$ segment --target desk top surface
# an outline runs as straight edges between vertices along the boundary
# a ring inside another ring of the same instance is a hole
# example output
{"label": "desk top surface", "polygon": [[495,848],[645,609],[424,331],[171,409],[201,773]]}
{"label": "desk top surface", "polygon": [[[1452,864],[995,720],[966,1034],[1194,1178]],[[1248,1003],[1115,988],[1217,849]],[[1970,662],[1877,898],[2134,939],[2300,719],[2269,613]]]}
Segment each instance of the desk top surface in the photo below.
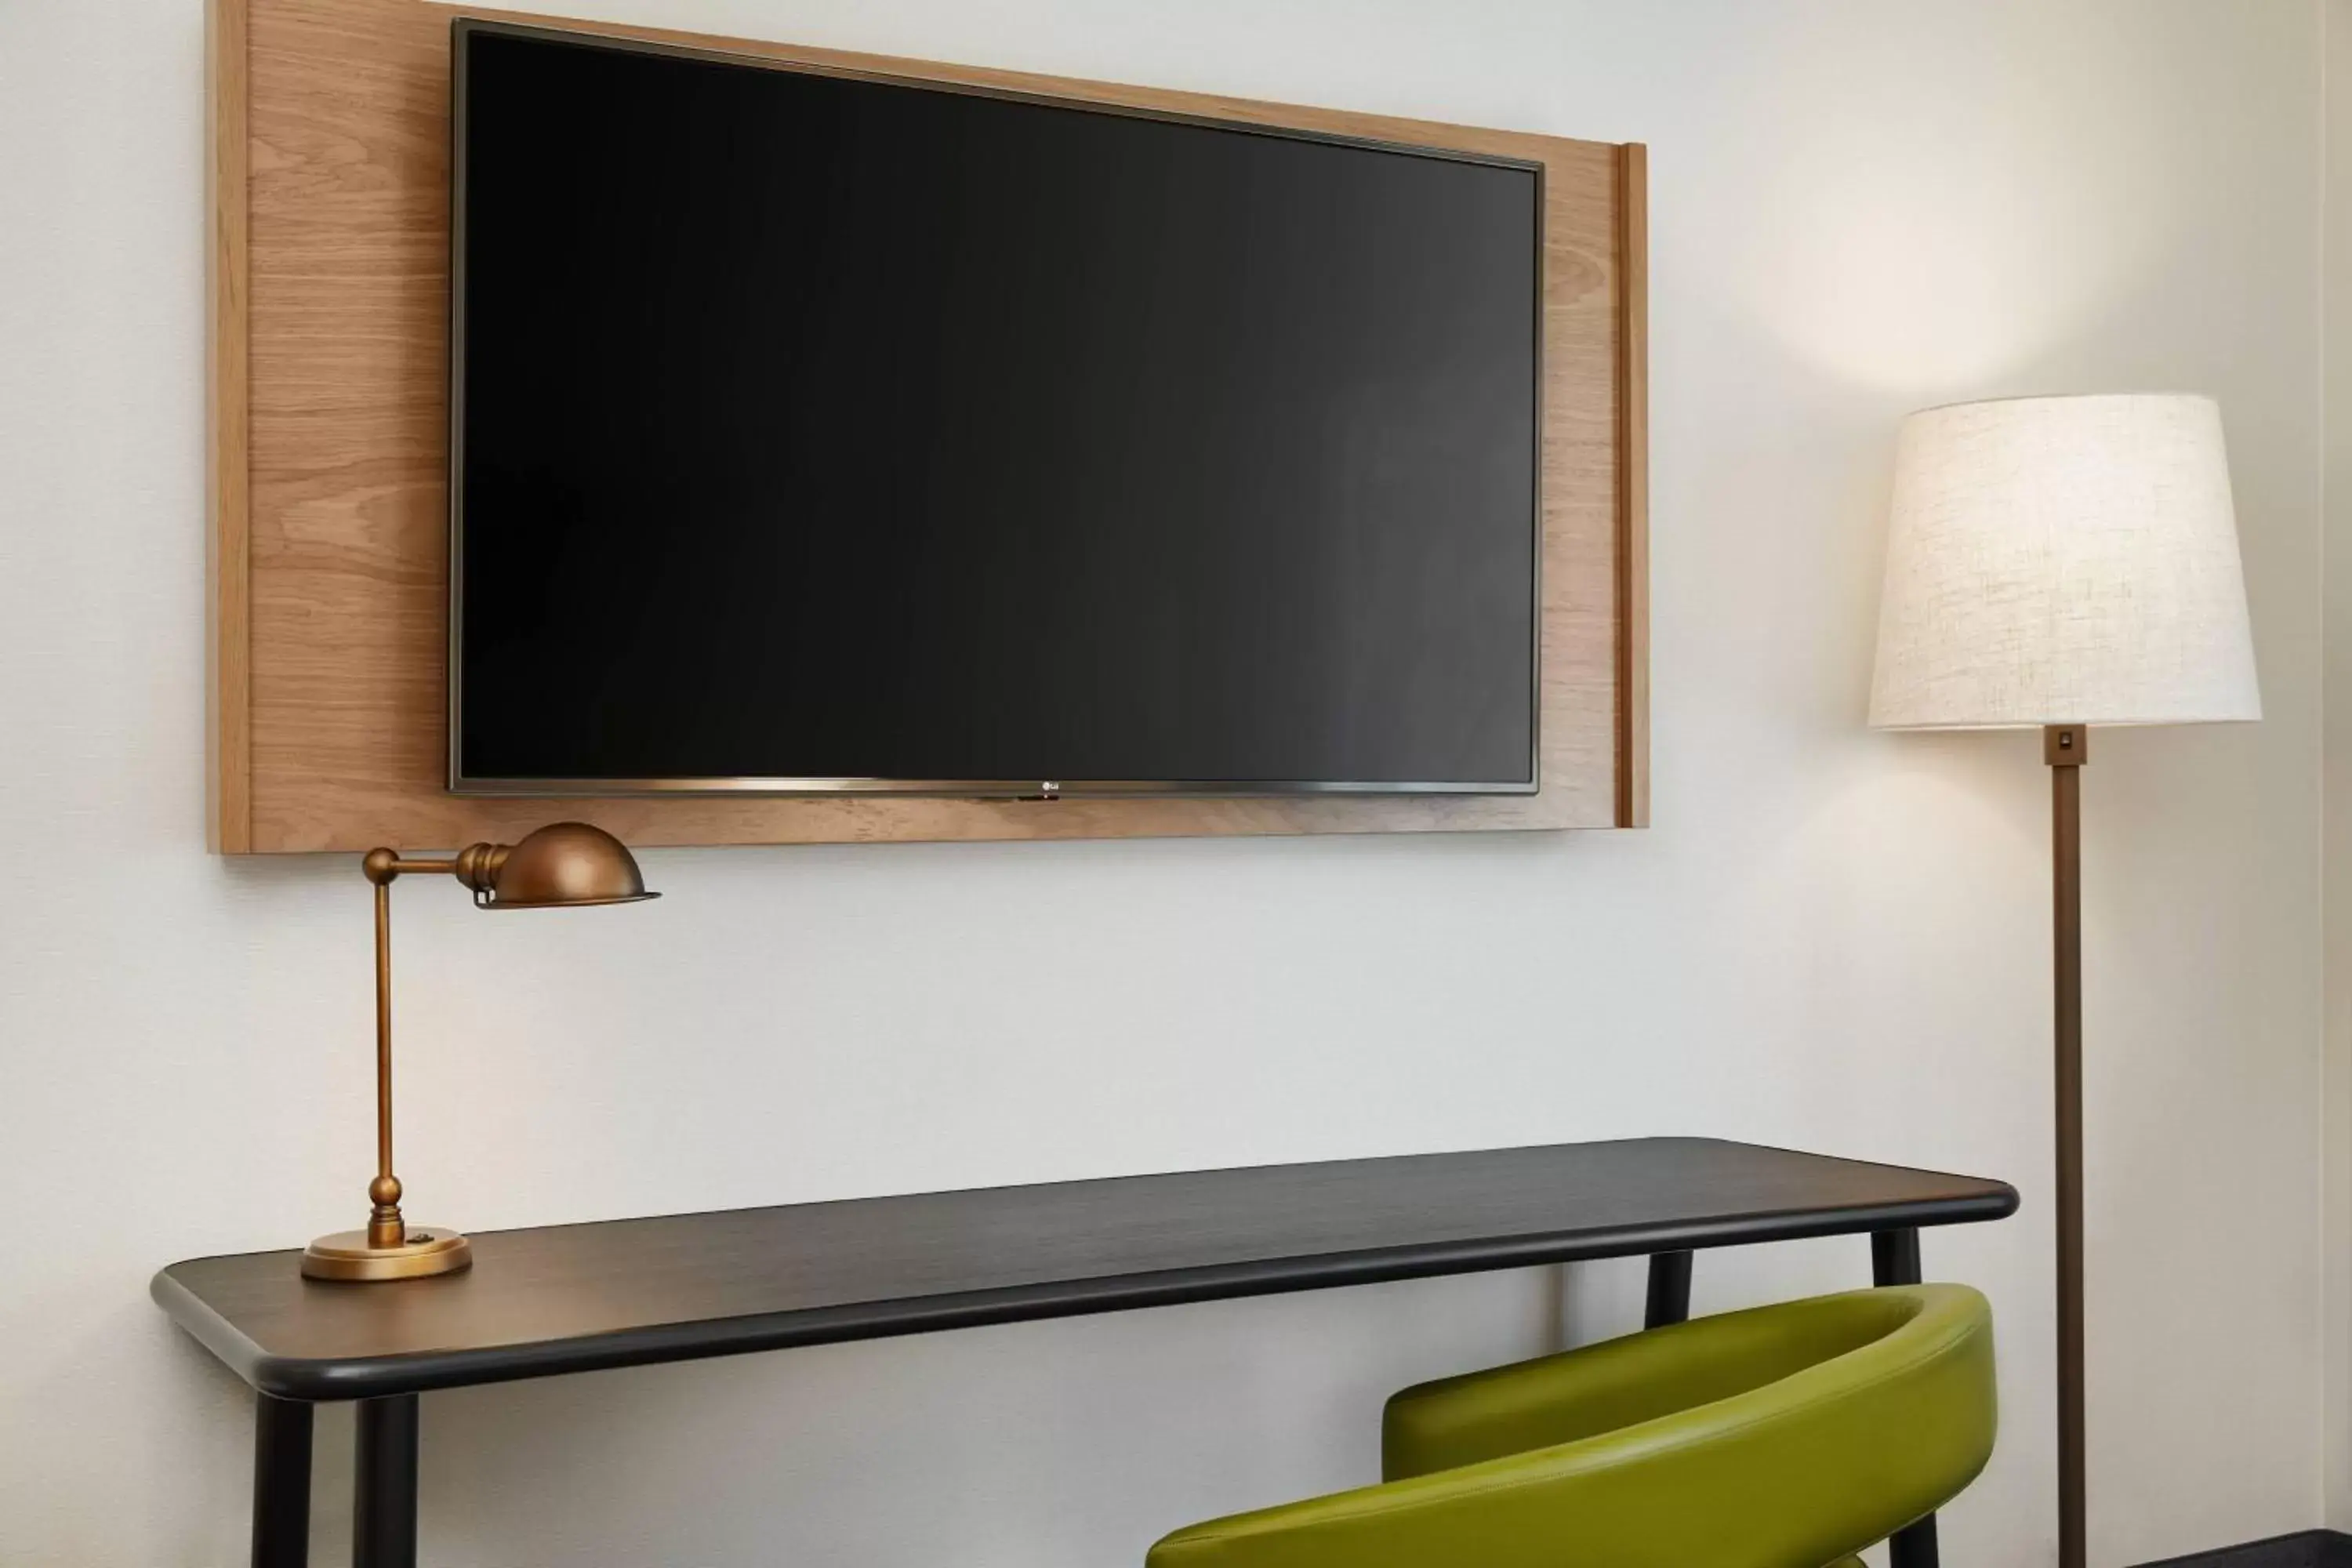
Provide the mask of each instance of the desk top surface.
{"label": "desk top surface", "polygon": [[1666,1138],[1185,1173],[837,1201],[475,1234],[473,1268],[457,1275],[385,1284],[325,1283],[300,1278],[296,1249],[173,1263],[155,1277],[152,1294],[173,1317],[257,1389],[300,1400],[367,1397],[601,1368],[1181,1302],[1679,1249],[1994,1219],[2014,1213],[2018,1194],[2000,1182],[1710,1140]]}

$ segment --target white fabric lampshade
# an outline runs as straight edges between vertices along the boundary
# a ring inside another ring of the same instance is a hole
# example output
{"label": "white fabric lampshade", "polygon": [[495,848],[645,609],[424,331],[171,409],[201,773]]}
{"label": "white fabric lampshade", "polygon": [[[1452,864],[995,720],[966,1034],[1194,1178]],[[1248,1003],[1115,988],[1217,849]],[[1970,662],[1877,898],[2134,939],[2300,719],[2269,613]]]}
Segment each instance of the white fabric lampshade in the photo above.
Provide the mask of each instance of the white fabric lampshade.
{"label": "white fabric lampshade", "polygon": [[2131,395],[2027,398],[1951,405],[1910,416],[1900,435],[1870,722],[1883,728],[1992,728],[2067,723],[2137,724],[2259,719],[2260,700],[2220,415],[2211,400],[2193,395]]}

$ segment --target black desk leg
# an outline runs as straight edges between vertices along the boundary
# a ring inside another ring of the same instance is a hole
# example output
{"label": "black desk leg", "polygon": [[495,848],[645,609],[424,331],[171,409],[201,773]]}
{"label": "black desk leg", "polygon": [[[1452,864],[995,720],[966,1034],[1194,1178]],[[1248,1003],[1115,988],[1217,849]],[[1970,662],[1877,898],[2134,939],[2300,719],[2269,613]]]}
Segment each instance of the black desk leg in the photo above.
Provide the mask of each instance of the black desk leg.
{"label": "black desk leg", "polygon": [[1915,1227],[1873,1233],[1872,1237],[1874,1283],[1879,1287],[1919,1284],[1923,1279],[1918,1232]]}
{"label": "black desk leg", "polygon": [[357,1406],[357,1428],[353,1556],[354,1568],[415,1568],[416,1561],[416,1520],[419,1409],[416,1394],[362,1400]]}
{"label": "black desk leg", "polygon": [[314,1407],[308,1402],[287,1400],[265,1394],[257,1395],[251,1552],[252,1568],[306,1568],[309,1534]]}
{"label": "black desk leg", "polygon": [[1650,1257],[1644,1329],[1653,1329],[1685,1321],[1689,1315],[1693,1254],[1687,1250],[1656,1253]]}
{"label": "black desk leg", "polygon": [[[1922,1277],[1919,1238],[1916,1227],[1874,1232],[1872,1237],[1874,1283],[1880,1287],[1920,1284]],[[1890,1542],[1890,1568],[1940,1568],[1935,1517],[1931,1514],[1897,1533]]]}

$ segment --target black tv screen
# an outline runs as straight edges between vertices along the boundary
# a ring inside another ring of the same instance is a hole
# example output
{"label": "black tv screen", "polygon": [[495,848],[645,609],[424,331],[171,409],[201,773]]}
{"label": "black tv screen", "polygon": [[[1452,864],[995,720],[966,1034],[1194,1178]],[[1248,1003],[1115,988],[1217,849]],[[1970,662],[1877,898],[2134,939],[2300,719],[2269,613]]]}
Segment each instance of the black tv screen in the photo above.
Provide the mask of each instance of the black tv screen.
{"label": "black tv screen", "polygon": [[457,23],[453,271],[451,787],[460,791],[901,790],[973,795],[1052,793],[1528,792],[1537,787],[1540,166],[775,64],[526,27]]}

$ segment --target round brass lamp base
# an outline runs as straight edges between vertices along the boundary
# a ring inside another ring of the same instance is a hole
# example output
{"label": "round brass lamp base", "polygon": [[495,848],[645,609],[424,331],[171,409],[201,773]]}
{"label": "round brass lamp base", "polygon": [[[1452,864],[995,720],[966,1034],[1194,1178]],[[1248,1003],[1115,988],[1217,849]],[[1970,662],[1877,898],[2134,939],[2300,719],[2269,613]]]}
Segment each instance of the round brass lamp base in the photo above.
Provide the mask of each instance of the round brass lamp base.
{"label": "round brass lamp base", "polygon": [[412,1226],[404,1244],[389,1247],[370,1247],[365,1228],[332,1234],[311,1241],[302,1258],[300,1271],[307,1278],[341,1281],[376,1282],[434,1276],[466,1269],[472,1262],[470,1245],[465,1235],[439,1227]]}

